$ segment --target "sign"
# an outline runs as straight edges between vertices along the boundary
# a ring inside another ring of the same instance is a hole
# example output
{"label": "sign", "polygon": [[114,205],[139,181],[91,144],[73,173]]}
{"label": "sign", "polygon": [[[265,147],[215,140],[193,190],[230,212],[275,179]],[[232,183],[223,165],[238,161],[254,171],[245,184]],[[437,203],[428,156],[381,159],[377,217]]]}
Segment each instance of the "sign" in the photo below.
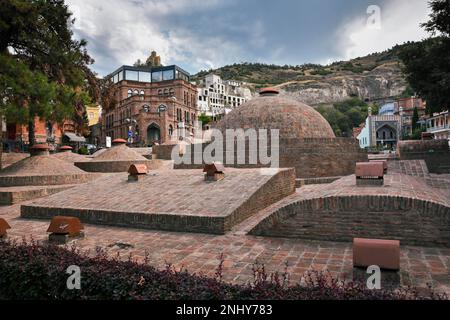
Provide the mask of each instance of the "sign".
{"label": "sign", "polygon": [[128,131],[128,137],[132,137],[133,136],[133,132],[132,131]]}
{"label": "sign", "polygon": [[111,148],[112,144],[112,142],[111,137],[107,136],[106,139],[106,146],[107,148]]}

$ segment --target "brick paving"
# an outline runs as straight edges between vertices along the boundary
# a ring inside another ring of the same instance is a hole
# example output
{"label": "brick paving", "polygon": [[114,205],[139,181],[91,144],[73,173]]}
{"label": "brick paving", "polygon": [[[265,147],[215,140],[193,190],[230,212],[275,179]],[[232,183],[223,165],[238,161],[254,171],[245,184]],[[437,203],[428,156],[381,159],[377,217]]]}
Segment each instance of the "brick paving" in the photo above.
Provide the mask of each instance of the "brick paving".
{"label": "brick paving", "polygon": [[[255,262],[264,263],[268,272],[283,272],[287,261],[291,283],[298,282],[305,271],[310,269],[330,271],[332,275],[347,279],[352,278],[352,248],[350,243],[340,242],[311,241],[296,239],[270,238],[245,235],[239,227],[225,235],[214,235],[157,231],[90,225],[85,225],[86,238],[75,242],[80,248],[93,250],[97,247],[107,248],[111,255],[119,254],[125,259],[131,254],[140,261],[144,259],[146,251],[149,255],[150,263],[159,268],[164,268],[168,262],[178,269],[185,268],[192,272],[213,276],[218,265],[220,253],[224,255],[224,281],[236,283],[244,283],[252,280],[252,268]],[[450,293],[450,248],[431,248],[408,246],[401,246],[401,270],[400,275],[402,285],[412,285],[424,287],[429,283],[438,291]],[[20,219],[19,205],[0,207],[0,216],[8,220],[12,228],[9,232],[10,239],[18,239],[25,237],[32,237],[36,240],[47,240],[46,230],[50,221]]]}
{"label": "brick paving", "polygon": [[22,216],[30,218],[47,218],[57,214],[62,214],[79,216],[82,221],[103,224],[175,231],[193,231],[222,233],[252,214],[290,194],[295,191],[295,177],[293,169],[281,169],[274,175],[263,175],[259,169],[230,169],[226,170],[225,179],[215,182],[205,182],[202,170],[152,171],[137,182],[129,182],[127,174],[110,174],[91,183],[70,189],[60,194],[40,199],[22,208]]}

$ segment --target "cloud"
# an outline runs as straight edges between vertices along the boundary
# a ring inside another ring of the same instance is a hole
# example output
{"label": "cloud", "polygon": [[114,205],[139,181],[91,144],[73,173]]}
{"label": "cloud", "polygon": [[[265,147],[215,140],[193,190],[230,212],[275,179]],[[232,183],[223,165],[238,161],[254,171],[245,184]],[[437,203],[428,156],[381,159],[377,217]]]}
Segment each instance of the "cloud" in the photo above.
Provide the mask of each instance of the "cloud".
{"label": "cloud", "polygon": [[161,56],[163,64],[177,64],[193,74],[197,71],[245,61],[295,65],[310,62],[328,62],[360,56],[376,51],[384,50],[398,43],[410,40],[418,40],[426,35],[418,24],[426,20],[429,11],[425,0],[373,0],[381,2],[381,30],[373,30],[366,27],[367,16],[366,11],[367,5],[361,0],[336,1],[332,0],[299,1],[295,0],[280,0],[276,2],[262,2],[258,0],[100,0],[93,1],[80,0],[66,0],[76,19],[74,30],[76,37],[88,40],[88,51],[97,62],[92,66],[102,77],[124,64],[132,64],[138,59],[144,59],[155,49]]}
{"label": "cloud", "polygon": [[195,0],[137,1],[107,0],[88,1],[78,0],[68,0],[69,7],[76,19],[74,30],[77,37],[88,39],[88,50],[96,61],[94,67],[101,75],[105,75],[123,64],[132,64],[138,59],[144,59],[149,55],[151,50],[155,50],[161,55],[163,64],[171,63],[188,62],[191,68],[214,67],[226,61],[227,55],[235,57],[241,53],[239,48],[232,42],[224,38],[220,34],[205,36],[200,32],[192,32],[187,28],[179,25],[176,20],[181,16],[188,14],[202,16],[202,13],[222,5],[218,0],[207,1]]}
{"label": "cloud", "polygon": [[428,20],[428,16],[430,12],[427,1],[421,0],[396,0],[387,2],[383,5],[379,6],[380,12],[375,11],[371,11],[366,15],[360,15],[345,21],[338,29],[336,36],[339,49],[341,55],[340,59],[345,60],[366,55],[370,53],[383,51],[397,44],[401,44],[407,41],[417,41],[427,37],[427,33],[419,25]]}

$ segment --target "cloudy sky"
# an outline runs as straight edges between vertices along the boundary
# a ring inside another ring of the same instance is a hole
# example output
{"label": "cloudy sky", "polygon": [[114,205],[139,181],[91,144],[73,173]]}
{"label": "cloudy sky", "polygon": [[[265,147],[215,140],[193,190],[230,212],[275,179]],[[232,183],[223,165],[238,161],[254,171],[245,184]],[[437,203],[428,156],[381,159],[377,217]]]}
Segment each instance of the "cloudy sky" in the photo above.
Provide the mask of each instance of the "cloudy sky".
{"label": "cloudy sky", "polygon": [[427,0],[225,0],[66,0],[76,19],[74,30],[76,37],[87,39],[89,52],[96,62],[92,68],[101,75],[105,75],[124,64],[133,64],[138,58],[145,60],[151,50],[155,50],[161,55],[163,64],[176,64],[194,74],[203,69],[215,68],[228,64],[243,62],[259,62],[279,64],[327,63],[365,55],[372,52],[385,50],[398,43],[423,39],[427,35],[418,25],[428,19],[429,10]]}

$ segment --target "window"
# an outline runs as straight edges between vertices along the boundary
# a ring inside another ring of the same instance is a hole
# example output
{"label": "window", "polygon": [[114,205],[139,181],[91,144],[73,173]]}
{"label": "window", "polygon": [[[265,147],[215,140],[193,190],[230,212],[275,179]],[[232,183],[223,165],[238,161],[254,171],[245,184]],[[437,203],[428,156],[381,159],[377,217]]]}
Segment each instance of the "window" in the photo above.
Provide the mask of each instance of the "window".
{"label": "window", "polygon": [[124,72],[122,71],[120,71],[118,75],[118,80],[119,82],[123,80],[123,76]]}
{"label": "window", "polygon": [[170,96],[174,96],[175,93],[173,88],[170,88],[169,90],[169,94]]}
{"label": "window", "polygon": [[160,71],[156,72],[152,72],[152,82],[155,82],[162,81],[162,72]]}
{"label": "window", "polygon": [[138,95],[139,93],[139,92],[136,88],[133,93],[134,95]]}
{"label": "window", "polygon": [[164,94],[166,97],[169,93],[168,89],[164,89]]}
{"label": "window", "polygon": [[139,74],[139,81],[142,82],[151,82],[151,73],[149,72],[144,72],[140,71]]}
{"label": "window", "polygon": [[160,96],[164,93],[163,92],[160,88],[158,91],[158,95]]}
{"label": "window", "polygon": [[128,91],[128,97],[131,97],[132,95],[133,94],[131,89],[129,90]]}
{"label": "window", "polygon": [[163,80],[165,81],[169,80],[173,80],[174,78],[174,71],[172,70],[165,70],[167,71],[163,71]]}
{"label": "window", "polygon": [[141,90],[140,93],[141,96],[144,96],[145,94],[144,90]]}
{"label": "window", "polygon": [[173,126],[171,125],[169,125],[169,129],[168,130],[169,136],[172,136],[173,132]]}
{"label": "window", "polygon": [[126,80],[134,81],[138,81],[139,80],[139,76],[137,71],[135,71],[127,70],[126,73]]}

